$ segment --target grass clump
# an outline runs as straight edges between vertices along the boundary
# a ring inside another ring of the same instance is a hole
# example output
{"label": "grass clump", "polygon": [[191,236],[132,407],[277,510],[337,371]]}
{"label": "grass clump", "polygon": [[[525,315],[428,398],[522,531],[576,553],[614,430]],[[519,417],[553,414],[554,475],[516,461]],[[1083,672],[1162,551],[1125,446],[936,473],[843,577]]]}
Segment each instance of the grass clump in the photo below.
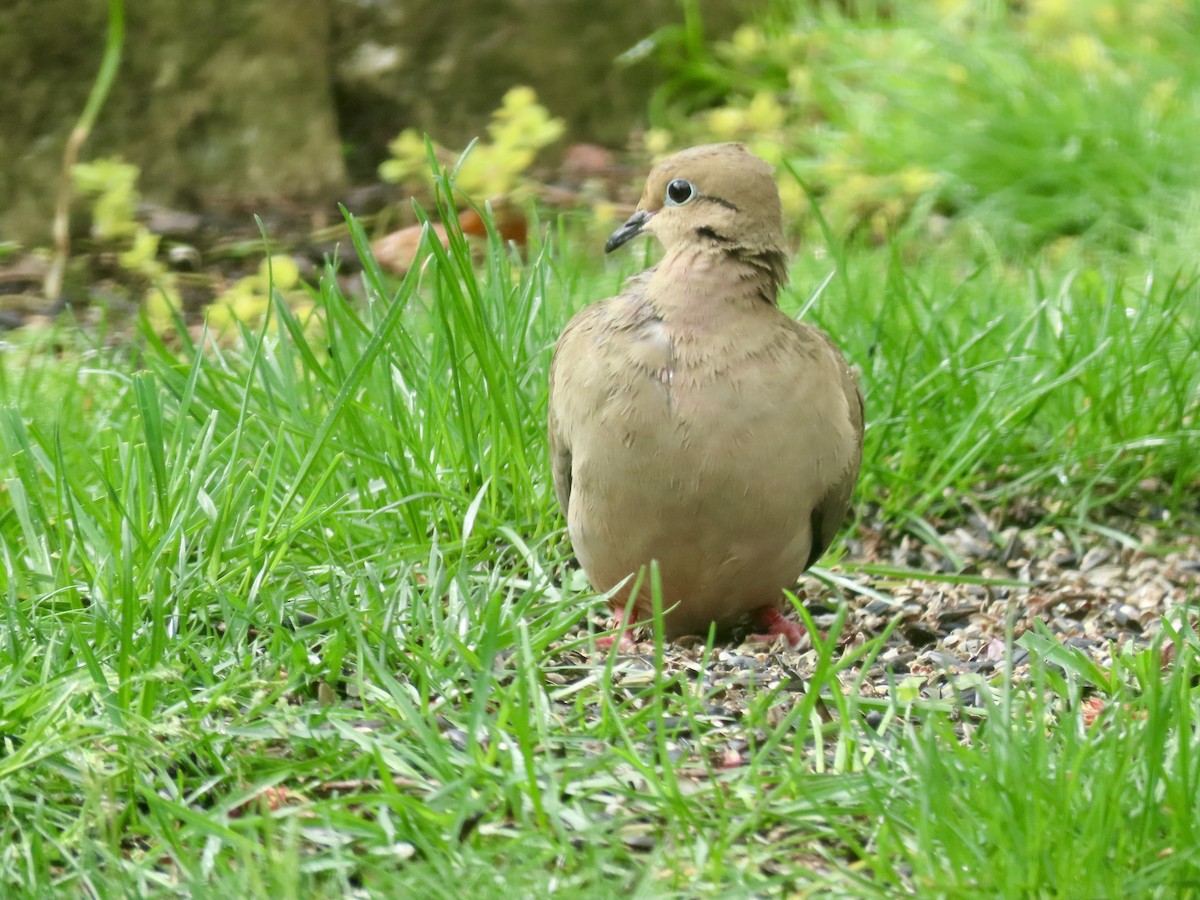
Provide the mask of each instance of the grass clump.
{"label": "grass clump", "polygon": [[[905,728],[896,743],[883,748],[889,779],[873,781],[870,806],[878,824],[867,863],[872,876],[857,883],[858,897],[886,897],[901,889],[929,897],[985,896],[1010,897],[1195,897],[1200,883],[1200,855],[1195,848],[1195,824],[1189,811],[1200,796],[1197,755],[1196,634],[1186,619],[1172,637],[1188,649],[1164,671],[1160,647],[1118,657],[1101,690],[1088,679],[1094,667],[1083,652],[1064,653],[1056,641],[1032,640],[1037,677],[1028,692],[985,693],[985,716],[975,724],[928,718],[919,729]],[[1073,695],[1079,702],[1068,712],[1056,704]],[[1037,660],[1039,646],[1054,656]],[[1042,668],[1053,657],[1063,663]]]}
{"label": "grass clump", "polygon": [[[268,263],[251,289],[267,309],[257,328],[232,318],[220,343],[146,320],[135,342],[114,343],[69,327],[15,336],[0,349],[0,880],[5,896],[462,896],[466,895],[956,897],[1195,896],[1197,775],[1196,596],[1164,614],[1158,638],[1111,647],[1105,663],[1036,630],[1002,643],[1003,661],[955,680],[960,695],[926,699],[916,670],[867,683],[895,644],[898,618],[874,636],[848,632],[847,598],[830,589],[824,618],[800,606],[814,647],[755,669],[740,648],[702,645],[683,654],[661,644],[638,660],[593,653],[580,621],[602,604],[576,580],[544,461],[546,385],[551,346],[573,309],[614,292],[636,259],[601,268],[595,252],[539,237],[521,259],[492,232],[481,264],[456,229],[451,176],[437,175],[448,246],[426,238],[421,265],[396,282],[379,271],[355,222],[353,252],[362,259],[361,298],[347,296],[331,263],[315,288]],[[871,529],[929,535],[987,511],[1034,502],[1045,528],[1117,530],[1145,505],[1165,547],[1185,540],[1200,482],[1200,295],[1181,227],[1158,230],[1114,204],[1116,231],[1088,230],[1068,249],[1024,226],[1039,217],[1024,188],[960,195],[968,170],[916,155],[908,163],[933,174],[882,245],[860,240],[803,158],[792,165],[819,200],[781,305],[827,328],[862,370],[868,410],[867,449],[856,503]],[[840,132],[828,103],[813,146],[847,153],[873,86],[899,93],[905,82],[882,81],[861,42],[947,41],[942,32],[918,35],[916,8],[856,17],[809,5],[783,10],[827,22],[823,91],[857,97]],[[1044,6],[1031,3],[1014,36],[1008,7],[955,7],[964,41],[982,35],[1043,73],[1066,62],[1028,56]],[[714,98],[747,111],[778,73],[770,50],[753,79],[739,74]],[[883,130],[862,145],[881,168],[934,141],[915,132],[892,148]],[[1157,78],[1186,64],[1166,28],[1140,68]],[[797,124],[762,99],[753,110],[786,137]],[[969,240],[929,241],[939,208]],[[1166,210],[1155,190],[1123,193],[1134,210]],[[945,75],[946,61],[924,43],[907,55]],[[714,83],[732,71],[718,49],[703,74]],[[1112,199],[1098,169],[1083,168],[1089,192]],[[785,29],[778,19],[758,31],[768,49]],[[795,203],[808,200],[784,168],[780,178]],[[1122,228],[1157,240],[1115,240]]]}
{"label": "grass clump", "polygon": [[[1173,665],[1156,668],[1153,655],[1125,656],[1105,678],[1035,660],[1033,687],[1014,694],[998,674],[981,706],[922,701],[901,683],[884,696],[865,696],[861,682],[888,635],[856,642],[836,620],[791,683],[750,682],[736,700],[704,674],[731,652],[704,647],[691,668],[670,664],[662,647],[640,664],[581,655],[578,621],[599,603],[574,582],[543,459],[546,377],[552,340],[574,306],[611,291],[620,279],[541,244],[522,262],[494,236],[478,270],[460,233],[400,283],[384,278],[352,222],[366,299],[352,303],[329,271],[309,297],[322,327],[305,327],[273,287],[268,322],[223,345],[143,327],[140,347],[92,348],[74,331],[5,348],[0,387],[4,639],[0,642],[0,802],[7,813],[0,877],[10,895],[122,892],[307,896],[452,891],[713,896],[803,889],[860,897],[911,889],[938,897],[980,890],[1018,897],[1061,883],[1082,854],[1090,885],[1119,884],[1155,895],[1193,879],[1196,862],[1179,810],[1194,795],[1195,639],[1186,615],[1175,625]],[[980,270],[967,278],[893,256],[882,293],[857,281],[876,257],[799,262],[796,283],[825,287],[784,301],[819,318],[864,366],[872,415],[861,497],[899,528],[923,516],[954,516],[954,492],[1057,496],[1063,518],[1091,516],[1148,472],[1176,486],[1182,499],[1195,478],[1193,283],[1109,283],[1092,274],[1047,273],[1015,289],[1004,270]],[[1081,726],[1084,676],[1108,703],[1103,725]],[[1085,330],[1057,328],[1074,304],[1093,304]],[[1097,413],[1065,432],[1064,416],[1092,404]],[[1160,423],[1182,412],[1174,434]]]}

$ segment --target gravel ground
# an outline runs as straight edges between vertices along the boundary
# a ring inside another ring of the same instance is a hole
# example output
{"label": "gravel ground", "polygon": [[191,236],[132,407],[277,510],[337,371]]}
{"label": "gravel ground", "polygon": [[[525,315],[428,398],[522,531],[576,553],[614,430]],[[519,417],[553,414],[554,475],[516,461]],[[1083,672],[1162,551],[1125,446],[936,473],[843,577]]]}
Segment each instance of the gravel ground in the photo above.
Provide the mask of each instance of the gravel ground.
{"label": "gravel ground", "polygon": [[[1200,538],[1175,528],[1166,534],[1158,525],[1130,523],[1071,535],[1045,526],[996,528],[984,514],[973,514],[966,524],[920,541],[909,535],[894,537],[865,525],[848,539],[848,556],[829,574],[846,598],[846,620],[836,640],[842,654],[890,630],[881,651],[845,669],[839,677],[846,692],[862,698],[883,698],[900,689],[908,700],[946,701],[962,711],[978,705],[980,691],[1010,679],[1019,684],[1029,673],[1029,653],[1019,640],[1039,622],[1067,648],[1078,648],[1102,668],[1124,650],[1152,646],[1165,616],[1190,605],[1194,612],[1200,604]],[[804,692],[819,652],[807,637],[798,648],[737,637],[732,639],[717,643],[707,657],[703,641],[678,641],[664,647],[664,671],[702,677],[712,724],[727,723],[729,741],[713,743],[711,734],[694,747],[685,732],[678,735],[677,757],[736,767],[746,743],[737,723],[753,697],[764,691]],[[564,649],[547,673],[552,685],[562,684],[563,703],[571,703],[582,682],[603,676],[607,653]],[[620,692],[633,701],[654,673],[653,647],[643,630],[634,646],[618,655],[611,675]],[[810,576],[797,592],[825,640],[842,607],[836,590]],[[1167,639],[1160,645],[1164,666],[1170,664],[1174,649]],[[588,627],[585,621],[571,638],[581,638]],[[611,621],[595,620],[594,628],[611,627]],[[779,702],[780,717],[792,704]],[[1010,651],[1006,636],[1010,630],[1015,640]]]}

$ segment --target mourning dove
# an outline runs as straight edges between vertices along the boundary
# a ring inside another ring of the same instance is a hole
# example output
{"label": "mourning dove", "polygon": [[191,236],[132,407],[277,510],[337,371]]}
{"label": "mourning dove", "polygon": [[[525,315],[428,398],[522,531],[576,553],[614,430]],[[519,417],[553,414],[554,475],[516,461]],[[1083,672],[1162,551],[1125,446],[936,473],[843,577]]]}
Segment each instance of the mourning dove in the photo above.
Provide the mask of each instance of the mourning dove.
{"label": "mourning dove", "polygon": [[706,633],[711,623],[724,627],[751,612],[772,632],[798,642],[800,627],[780,614],[784,593],[830,544],[846,513],[862,460],[863,412],[860,389],[840,352],[822,331],[784,315],[777,305],[777,290],[787,277],[780,199],[770,166],[738,143],[694,147],[667,158],[652,169],[636,211],[606,242],[607,253],[639,234],[654,234],[666,249],[661,263],[631,278],[619,295],[585,307],[568,323],[557,343],[550,375],[549,438],[554,484],[576,555],[595,590],[616,590],[610,601],[622,629],[651,616],[651,594],[648,577],[635,598],[629,622],[620,621],[640,569],[656,559],[660,571],[666,637]]}

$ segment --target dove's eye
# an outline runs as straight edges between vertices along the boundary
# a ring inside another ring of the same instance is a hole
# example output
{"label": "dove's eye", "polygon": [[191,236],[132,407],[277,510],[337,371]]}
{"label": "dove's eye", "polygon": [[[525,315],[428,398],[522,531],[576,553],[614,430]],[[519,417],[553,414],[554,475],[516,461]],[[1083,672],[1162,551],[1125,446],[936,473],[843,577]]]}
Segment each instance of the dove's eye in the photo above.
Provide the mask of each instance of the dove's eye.
{"label": "dove's eye", "polygon": [[665,202],[669,206],[680,206],[689,202],[697,196],[696,187],[690,182],[683,179],[676,179],[667,184]]}

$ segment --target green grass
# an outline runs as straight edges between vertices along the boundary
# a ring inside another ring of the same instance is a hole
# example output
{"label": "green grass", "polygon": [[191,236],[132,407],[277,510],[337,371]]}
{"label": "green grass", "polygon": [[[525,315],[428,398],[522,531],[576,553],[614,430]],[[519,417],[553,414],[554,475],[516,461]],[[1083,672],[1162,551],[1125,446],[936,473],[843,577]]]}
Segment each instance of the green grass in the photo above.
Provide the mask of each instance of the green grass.
{"label": "green grass", "polygon": [[1043,698],[1078,694],[1093,667],[1080,651],[1064,652],[1055,642],[1033,635],[1025,643],[1031,650],[1048,650],[1046,661],[1057,659],[1066,669],[1034,667],[1034,690],[1016,700],[1002,691],[976,730],[969,728],[966,741],[940,721],[906,731],[899,753],[891,754],[889,794],[879,808],[884,818],[875,855],[887,879],[906,880],[925,896],[1051,897],[1194,896],[1200,856],[1196,849],[1193,810],[1200,788],[1195,757],[1197,747],[1194,655],[1164,677],[1156,650],[1129,656],[1103,677],[1106,692],[1124,677],[1137,698],[1130,703],[1123,687],[1104,697],[1106,711],[1092,724],[1052,711]]}
{"label": "green grass", "polygon": [[[576,625],[603,605],[569,574],[570,552],[548,480],[544,426],[549,350],[573,309],[614,291],[641,260],[632,252],[604,267],[566,226],[519,258],[493,240],[480,264],[460,237],[400,283],[381,274],[354,230],[366,299],[347,298],[330,270],[312,291],[313,321],[273,303],[270,322],[219,346],[144,325],[132,341],[71,327],[13,335],[0,352],[0,894],[5,896],[832,897],[1197,897],[1200,893],[1200,693],[1196,603],[1163,611],[1163,632],[1148,648],[1123,647],[1107,669],[1043,632],[1026,633],[1008,652],[1029,651],[1028,674],[970,676],[971,702],[921,701],[903,680],[876,697],[863,682],[887,635],[846,642],[844,611],[791,681],[730,687],[714,675],[735,648],[706,648],[694,668],[674,663],[661,643],[640,663],[594,654]],[[1048,525],[1072,532],[1125,526],[1113,512],[1152,506],[1164,547],[1195,523],[1200,473],[1200,295],[1189,220],[1156,191],[1129,194],[1140,211],[1114,231],[1021,252],[1046,205],[1018,183],[993,203],[958,209],[945,243],[914,224],[878,245],[815,215],[782,305],[827,328],[862,372],[870,427],[855,511],[873,527],[925,537],[964,521],[974,506],[1003,511],[1033,501]],[[998,144],[1020,141],[991,94],[976,108]],[[863,37],[840,18],[827,38],[845,58]],[[1162,153],[1191,159],[1192,140],[1173,130]],[[1095,105],[1083,82],[1059,86],[1067,104]],[[1068,193],[1104,188],[1107,167],[1095,166]],[[945,131],[922,140],[974,155]],[[1105,711],[1089,726],[1083,713],[1096,701]]]}
{"label": "green grass", "polygon": [[[752,688],[735,722],[708,714],[716,688],[656,657],[647,671],[569,654],[573,628],[599,601],[561,579],[569,551],[547,481],[543,426],[549,348],[571,308],[613,289],[620,278],[546,245],[520,263],[496,243],[479,269],[458,239],[400,284],[387,281],[365,255],[366,303],[347,301],[328,274],[312,297],[324,317],[309,329],[279,303],[272,324],[221,348],[143,329],[140,344],[91,350],[71,327],[6,348],[2,375],[4,626],[0,649],[0,802],[5,810],[0,877],[7,893],[341,896],[350,891],[447,895],[714,896],[814,890],[845,896],[1047,896],[1186,895],[1200,874],[1190,810],[1197,804],[1197,641],[1187,614],[1173,612],[1177,661],[1161,670],[1153,650],[1126,653],[1095,688],[1112,695],[1100,726],[1080,725],[1081,680],[1098,676],[1068,653],[1022,689],[995,682],[982,709],[859,696],[856,679],[881,639],[843,653],[834,630],[800,685]],[[900,531],[930,517],[954,521],[961,491],[986,503],[1040,496],[1064,523],[1090,521],[1152,474],[1166,487],[1161,500],[1185,513],[1196,487],[1196,284],[1090,271],[1031,272],[1023,282],[987,267],[959,279],[939,260],[840,249],[833,262],[802,259],[787,303],[827,325],[864,371],[871,425],[859,503]],[[740,767],[717,765],[731,740],[744,742]]]}
{"label": "green grass", "polygon": [[[878,241],[903,229],[930,242],[954,241],[964,258],[1018,259],[1038,249],[1081,246],[1090,252],[1152,252],[1164,265],[1188,265],[1198,222],[1197,159],[1185,149],[1200,126],[1200,64],[1193,49],[1200,32],[1200,8],[1185,0],[1032,0],[1028,4],[964,0],[861,0],[845,3],[775,0],[768,11],[724,42],[705,42],[696,0],[686,0],[688,26],[659,33],[657,47],[668,76],[659,88],[656,121],[694,143],[718,138],[744,140],[774,163],[791,162],[823,201],[824,214],[842,231]],[[800,191],[783,196],[798,223],[806,213]]]}

